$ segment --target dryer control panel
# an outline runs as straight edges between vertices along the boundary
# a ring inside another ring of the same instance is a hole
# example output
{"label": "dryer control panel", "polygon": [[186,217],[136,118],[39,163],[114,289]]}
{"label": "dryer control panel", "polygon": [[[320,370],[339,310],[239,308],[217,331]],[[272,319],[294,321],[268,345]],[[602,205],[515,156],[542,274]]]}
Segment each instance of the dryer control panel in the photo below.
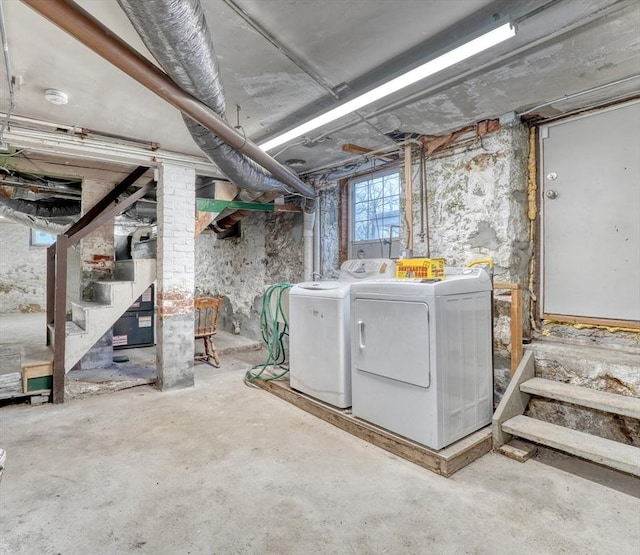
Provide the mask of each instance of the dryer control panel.
{"label": "dryer control panel", "polygon": [[371,259],[354,259],[346,260],[341,266],[339,280],[357,280],[364,279],[391,278],[395,277],[395,261],[385,258],[373,258]]}

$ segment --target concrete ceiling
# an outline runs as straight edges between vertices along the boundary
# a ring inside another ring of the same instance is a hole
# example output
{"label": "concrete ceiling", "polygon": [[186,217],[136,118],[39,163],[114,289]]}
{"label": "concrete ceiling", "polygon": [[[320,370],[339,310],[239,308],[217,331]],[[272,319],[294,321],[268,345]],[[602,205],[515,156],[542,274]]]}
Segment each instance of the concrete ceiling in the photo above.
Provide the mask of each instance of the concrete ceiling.
{"label": "concrete ceiling", "polygon": [[[236,106],[240,106],[239,122],[249,138],[259,143],[422,61],[448,45],[500,19],[509,17],[518,22],[518,36],[405,90],[309,134],[313,147],[301,145],[297,139],[276,156],[281,162],[295,157],[306,161],[302,172],[349,159],[354,155],[341,151],[342,143],[353,143],[373,149],[394,145],[386,133],[393,131],[438,135],[482,119],[494,118],[512,111],[521,112],[563,97],[536,111],[545,115],[559,114],[638,92],[640,72],[640,4],[635,0],[455,0],[327,0],[201,0],[220,62],[227,100],[227,119],[236,125]],[[177,111],[17,0],[3,0],[13,74],[19,76],[16,114],[37,119],[160,144],[163,149],[189,154],[200,154]],[[78,3],[137,50],[151,58],[115,0],[83,0]],[[309,73],[294,63],[237,13],[241,10],[288,51]],[[70,96],[67,106],[53,106],[43,98],[45,88],[59,88]],[[7,86],[3,79],[0,110],[8,110]],[[570,98],[565,97],[625,79],[622,83]]]}

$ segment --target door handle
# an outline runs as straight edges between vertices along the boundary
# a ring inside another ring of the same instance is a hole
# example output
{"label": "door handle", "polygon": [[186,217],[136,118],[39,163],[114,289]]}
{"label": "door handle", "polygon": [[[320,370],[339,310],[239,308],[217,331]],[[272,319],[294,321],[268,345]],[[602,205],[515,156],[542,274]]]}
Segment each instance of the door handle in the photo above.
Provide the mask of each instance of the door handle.
{"label": "door handle", "polygon": [[365,348],[364,339],[364,322],[362,321],[358,321],[357,323],[358,327],[359,341],[359,346],[360,350]]}

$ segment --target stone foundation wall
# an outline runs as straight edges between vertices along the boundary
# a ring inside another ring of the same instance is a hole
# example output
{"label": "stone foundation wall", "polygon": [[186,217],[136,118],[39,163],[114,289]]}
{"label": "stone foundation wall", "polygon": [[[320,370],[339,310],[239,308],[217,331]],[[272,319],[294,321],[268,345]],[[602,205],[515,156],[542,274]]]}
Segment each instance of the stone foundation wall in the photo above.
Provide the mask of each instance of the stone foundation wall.
{"label": "stone foundation wall", "polygon": [[257,339],[261,338],[259,319],[263,296],[268,286],[280,282],[298,283],[303,279],[302,213],[266,213],[255,212],[241,220],[241,237],[221,239],[214,233],[206,231],[196,239],[196,295],[223,296],[224,300],[219,322],[219,329]]}
{"label": "stone foundation wall", "polygon": [[40,312],[46,310],[46,247],[30,246],[30,228],[22,225],[4,220],[0,220],[0,313],[29,312]]}

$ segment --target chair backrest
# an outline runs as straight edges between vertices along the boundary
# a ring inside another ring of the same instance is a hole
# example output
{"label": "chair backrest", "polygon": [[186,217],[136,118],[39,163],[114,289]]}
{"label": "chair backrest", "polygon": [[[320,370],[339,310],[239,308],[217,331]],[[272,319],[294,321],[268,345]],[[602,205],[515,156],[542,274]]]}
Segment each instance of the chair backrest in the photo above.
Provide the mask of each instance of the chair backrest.
{"label": "chair backrest", "polygon": [[201,337],[216,334],[220,306],[222,302],[222,298],[206,297],[199,297],[194,300],[195,317],[195,337]]}

